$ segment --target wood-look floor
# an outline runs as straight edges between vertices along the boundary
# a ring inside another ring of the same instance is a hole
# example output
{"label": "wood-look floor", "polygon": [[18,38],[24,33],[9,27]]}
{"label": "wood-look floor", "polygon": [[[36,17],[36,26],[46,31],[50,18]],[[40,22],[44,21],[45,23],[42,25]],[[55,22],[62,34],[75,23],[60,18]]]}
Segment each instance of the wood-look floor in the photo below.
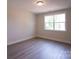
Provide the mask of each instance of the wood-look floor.
{"label": "wood-look floor", "polygon": [[7,57],[9,57],[6,59],[71,59],[71,54],[70,56],[71,52],[70,54],[71,50],[71,46],[68,44],[66,44],[54,41],[45,39],[33,39],[29,40],[22,42],[12,45],[8,46],[7,51],[8,49],[7,53]]}

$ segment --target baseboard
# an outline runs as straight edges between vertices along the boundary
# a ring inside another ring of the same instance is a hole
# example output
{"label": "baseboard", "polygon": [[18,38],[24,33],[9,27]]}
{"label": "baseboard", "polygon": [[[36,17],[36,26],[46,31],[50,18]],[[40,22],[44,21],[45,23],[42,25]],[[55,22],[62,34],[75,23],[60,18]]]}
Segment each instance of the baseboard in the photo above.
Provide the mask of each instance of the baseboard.
{"label": "baseboard", "polygon": [[45,36],[39,36],[41,35],[37,36],[38,37],[47,39],[57,41],[70,44],[72,43],[69,41],[59,39],[47,37]]}
{"label": "baseboard", "polygon": [[35,37],[35,36],[26,37],[28,38],[18,40],[14,42],[7,43],[7,45],[11,45],[14,44],[27,40],[38,37],[48,39],[56,41],[62,42],[70,44],[72,43],[68,41],[64,41],[63,39],[63,41],[59,39],[47,37],[45,36],[39,36],[41,35]]}
{"label": "baseboard", "polygon": [[27,40],[34,38],[36,36],[32,36],[28,37],[24,38],[26,39],[21,39],[13,42],[7,43],[7,45],[11,45],[14,44]]}

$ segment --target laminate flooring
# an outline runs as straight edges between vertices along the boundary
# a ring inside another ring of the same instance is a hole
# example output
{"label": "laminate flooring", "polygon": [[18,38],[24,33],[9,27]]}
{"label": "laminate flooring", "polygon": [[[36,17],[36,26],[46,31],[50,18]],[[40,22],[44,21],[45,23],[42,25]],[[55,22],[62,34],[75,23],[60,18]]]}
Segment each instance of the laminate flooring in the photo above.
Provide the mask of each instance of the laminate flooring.
{"label": "laminate flooring", "polygon": [[7,59],[71,59],[71,48],[70,44],[63,43],[54,41],[53,40],[43,39],[35,38],[37,39],[32,39],[28,40],[15,44],[7,46]]}

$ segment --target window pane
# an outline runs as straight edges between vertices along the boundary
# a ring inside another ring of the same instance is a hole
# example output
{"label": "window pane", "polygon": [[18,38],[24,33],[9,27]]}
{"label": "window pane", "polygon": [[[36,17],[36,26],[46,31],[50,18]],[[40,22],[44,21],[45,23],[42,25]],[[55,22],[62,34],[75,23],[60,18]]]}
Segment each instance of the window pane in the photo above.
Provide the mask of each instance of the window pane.
{"label": "window pane", "polygon": [[53,23],[51,22],[47,22],[49,23],[45,23],[45,29],[48,30],[53,30]]}
{"label": "window pane", "polygon": [[45,24],[45,29],[48,30],[54,30],[65,31],[65,13],[61,14],[53,15],[49,16],[45,16],[44,20]]}
{"label": "window pane", "polygon": [[65,28],[65,23],[55,23],[55,30],[63,30],[64,32]]}
{"label": "window pane", "polygon": [[53,16],[45,16],[45,22],[53,22]]}
{"label": "window pane", "polygon": [[65,14],[59,14],[54,16],[55,22],[65,22]]}

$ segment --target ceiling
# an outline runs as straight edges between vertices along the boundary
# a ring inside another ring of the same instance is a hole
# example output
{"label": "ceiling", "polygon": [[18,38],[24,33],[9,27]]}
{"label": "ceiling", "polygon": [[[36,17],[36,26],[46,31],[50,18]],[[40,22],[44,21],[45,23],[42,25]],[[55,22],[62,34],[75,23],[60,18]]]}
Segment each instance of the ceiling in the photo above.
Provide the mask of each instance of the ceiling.
{"label": "ceiling", "polygon": [[33,2],[36,0],[8,0],[8,4],[7,2],[8,6],[9,7],[13,8],[12,7],[22,8],[26,10],[28,10],[34,13],[39,13],[53,11],[63,9],[72,7],[71,6],[71,0],[43,0],[45,1],[45,5],[43,6],[38,6]]}

